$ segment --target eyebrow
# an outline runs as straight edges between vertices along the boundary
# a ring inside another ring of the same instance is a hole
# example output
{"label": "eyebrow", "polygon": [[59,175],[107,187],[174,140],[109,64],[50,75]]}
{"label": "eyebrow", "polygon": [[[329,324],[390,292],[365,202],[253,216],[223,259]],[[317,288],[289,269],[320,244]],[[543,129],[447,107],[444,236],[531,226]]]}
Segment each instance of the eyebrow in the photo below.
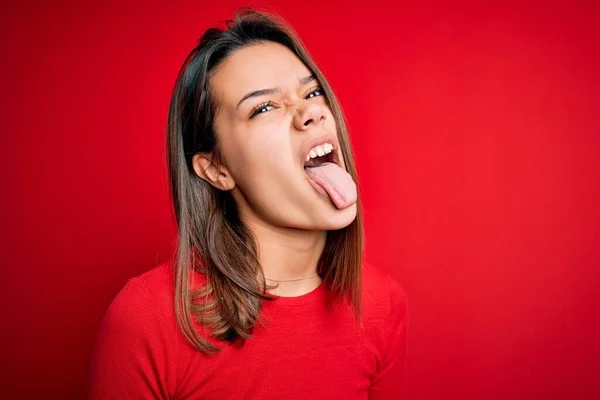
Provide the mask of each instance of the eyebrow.
{"label": "eyebrow", "polygon": [[[281,88],[268,88],[266,89],[261,89],[250,92],[244,96],[243,96],[236,107],[236,110],[240,106],[242,102],[253,97],[258,97],[260,96],[276,94],[281,92]],[[298,83],[302,86],[307,84],[317,79],[315,73],[307,76],[300,79]]]}

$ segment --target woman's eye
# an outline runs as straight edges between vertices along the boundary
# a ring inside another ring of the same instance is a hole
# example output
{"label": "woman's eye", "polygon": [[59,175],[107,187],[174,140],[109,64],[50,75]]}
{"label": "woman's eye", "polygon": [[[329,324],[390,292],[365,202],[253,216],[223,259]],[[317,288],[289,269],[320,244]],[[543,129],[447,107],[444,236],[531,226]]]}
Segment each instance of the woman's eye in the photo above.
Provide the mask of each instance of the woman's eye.
{"label": "woman's eye", "polygon": [[312,98],[314,97],[323,95],[323,89],[320,87],[318,87],[311,91],[307,96],[307,98]]}
{"label": "woman's eye", "polygon": [[267,103],[265,103],[261,104],[255,108],[253,110],[251,114],[250,118],[253,118],[255,115],[263,113],[268,111],[273,108],[273,104],[269,102]]}
{"label": "woman's eye", "polygon": [[[273,103],[269,101],[261,104],[254,108],[251,113],[250,118],[252,118],[257,115],[260,114],[267,112],[274,108],[274,104]],[[309,93],[306,97],[306,99],[315,98],[313,97],[323,96],[323,90],[320,86],[310,91]]]}

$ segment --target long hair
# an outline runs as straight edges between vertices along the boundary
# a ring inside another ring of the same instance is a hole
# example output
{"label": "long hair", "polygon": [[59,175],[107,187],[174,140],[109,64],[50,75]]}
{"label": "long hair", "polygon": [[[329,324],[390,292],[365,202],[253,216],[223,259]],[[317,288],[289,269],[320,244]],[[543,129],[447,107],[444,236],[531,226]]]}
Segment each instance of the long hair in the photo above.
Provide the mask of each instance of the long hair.
{"label": "long hair", "polygon": [[[251,232],[239,219],[233,197],[229,192],[217,189],[196,175],[192,166],[192,156],[200,152],[212,154],[218,162],[218,137],[213,128],[213,120],[218,103],[210,91],[209,80],[216,67],[235,51],[249,45],[265,41],[277,42],[287,47],[312,71],[320,82],[337,125],[339,141],[348,173],[358,182],[353,155],[344,115],[334,92],[294,31],[283,19],[275,14],[245,8],[235,14],[234,19],[225,21],[226,29],[211,28],[207,30],[185,60],[179,72],[171,99],[168,117],[166,153],[170,187],[178,231],[178,238],[173,260],[175,267],[175,313],[178,325],[189,342],[207,355],[221,350],[195,329],[194,320],[210,331],[214,338],[230,342],[238,338],[249,339],[253,327],[262,320],[260,314],[262,301],[275,299],[265,294],[266,284],[260,267],[256,241]],[[346,303],[352,307],[357,321],[362,324],[361,301],[361,274],[363,251],[363,229],[360,201],[358,201],[356,219],[345,228],[328,232],[325,247],[317,266],[317,271],[333,295],[336,304]],[[192,287],[190,277],[194,271],[204,274],[207,278],[205,284],[198,288]]]}

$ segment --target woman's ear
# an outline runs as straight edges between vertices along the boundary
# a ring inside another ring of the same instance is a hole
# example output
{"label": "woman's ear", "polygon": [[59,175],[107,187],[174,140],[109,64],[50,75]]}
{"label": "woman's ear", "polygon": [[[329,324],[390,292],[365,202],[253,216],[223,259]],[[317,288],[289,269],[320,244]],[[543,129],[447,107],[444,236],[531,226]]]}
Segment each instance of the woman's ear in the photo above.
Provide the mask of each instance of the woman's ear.
{"label": "woman's ear", "polygon": [[208,153],[198,153],[193,156],[192,162],[194,170],[198,176],[220,190],[228,191],[234,188],[236,184],[231,175],[225,166],[217,164],[212,155]]}

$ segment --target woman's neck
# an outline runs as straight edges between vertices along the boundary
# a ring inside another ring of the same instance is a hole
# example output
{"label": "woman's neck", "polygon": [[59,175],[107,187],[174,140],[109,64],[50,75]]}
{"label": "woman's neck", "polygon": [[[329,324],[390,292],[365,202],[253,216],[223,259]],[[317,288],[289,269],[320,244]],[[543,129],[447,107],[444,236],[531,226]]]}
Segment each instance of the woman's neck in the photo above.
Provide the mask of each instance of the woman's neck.
{"label": "woman's neck", "polygon": [[[317,272],[317,265],[324,248],[327,235],[327,231],[313,231],[297,229],[276,227],[265,223],[257,219],[252,218],[243,221],[251,230],[256,238],[259,252],[259,260],[268,285],[278,284],[277,288],[269,290],[270,293],[281,296],[300,296],[313,290],[321,283],[321,279],[318,275],[313,277]],[[284,280],[297,279],[306,277],[312,278],[293,281],[275,282]]]}

